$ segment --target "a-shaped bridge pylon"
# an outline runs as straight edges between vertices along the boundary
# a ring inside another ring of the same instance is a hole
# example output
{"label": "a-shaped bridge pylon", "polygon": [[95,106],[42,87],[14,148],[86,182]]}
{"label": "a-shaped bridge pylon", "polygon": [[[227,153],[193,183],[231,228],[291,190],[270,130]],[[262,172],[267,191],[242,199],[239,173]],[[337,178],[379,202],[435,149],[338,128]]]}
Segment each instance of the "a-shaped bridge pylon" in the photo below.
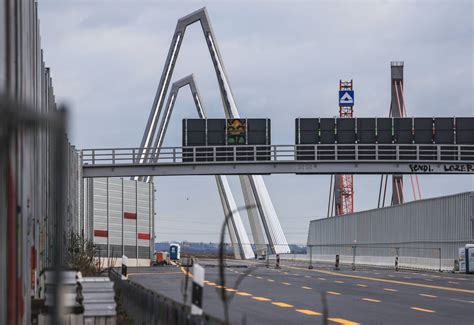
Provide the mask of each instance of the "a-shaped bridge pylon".
{"label": "a-shaped bridge pylon", "polygon": [[[224,215],[228,217],[228,222],[227,224],[231,241],[233,248],[235,257],[247,259],[255,257],[246,231],[226,177],[218,175],[215,178],[221,202],[223,207]],[[153,147],[152,160],[157,161],[159,157],[160,150],[164,140],[177,96],[180,88],[189,86],[197,111],[199,118],[207,118],[193,75],[190,75],[173,83],[164,112]],[[146,180],[149,181],[150,177]]]}
{"label": "a-shaped bridge pylon", "polygon": [[[225,113],[228,118],[238,118],[239,114],[235,102],[228,79],[225,72],[224,66],[210,22],[206,9],[202,8],[178,20],[160,81],[141,144],[137,163],[146,163],[154,160],[154,150],[152,144],[157,126],[161,115],[165,97],[167,92],[186,29],[190,25],[196,22],[200,22],[213,64],[215,71],[223,103]],[[265,244],[257,214],[263,226],[268,244],[273,253],[289,253],[289,247],[268,192],[261,176],[241,176],[240,180],[247,206],[256,206],[255,211],[248,213],[255,243],[260,254],[264,249]],[[159,134],[155,144],[163,141]]]}

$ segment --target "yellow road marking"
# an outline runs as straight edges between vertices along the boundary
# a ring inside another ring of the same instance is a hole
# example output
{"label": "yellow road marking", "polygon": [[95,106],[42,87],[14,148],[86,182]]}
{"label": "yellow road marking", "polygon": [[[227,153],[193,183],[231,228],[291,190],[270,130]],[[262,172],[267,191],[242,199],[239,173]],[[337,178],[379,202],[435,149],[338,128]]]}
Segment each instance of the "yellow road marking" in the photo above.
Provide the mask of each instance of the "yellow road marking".
{"label": "yellow road marking", "polygon": [[361,299],[367,301],[371,302],[380,303],[381,301],[376,299],[364,298]]}
{"label": "yellow road marking", "polygon": [[327,279],[323,278],[317,278],[320,280],[325,281]]}
{"label": "yellow road marking", "polygon": [[212,282],[207,282],[207,285],[214,286],[216,286],[216,283]]}
{"label": "yellow road marking", "polygon": [[336,295],[340,295],[341,294],[337,292],[327,291],[328,294]]}
{"label": "yellow road marking", "polygon": [[251,297],[254,299],[260,301],[271,301],[271,299],[263,297]]}
{"label": "yellow road marking", "polygon": [[227,288],[224,290],[231,292],[235,292],[238,290],[231,288]]}
{"label": "yellow road marking", "polygon": [[420,308],[416,307],[410,307],[411,309],[424,312],[429,313],[435,313],[435,311],[427,309]]}
{"label": "yellow road marking", "polygon": [[215,288],[221,289],[225,287],[219,285],[215,285]]}
{"label": "yellow road marking", "polygon": [[297,269],[320,273],[342,277],[354,278],[378,282],[382,282],[387,283],[396,284],[426,288],[442,290],[448,291],[469,293],[474,295],[474,290],[446,287],[441,286],[424,284],[420,283],[386,279],[380,278],[376,278],[365,276],[356,275],[350,274],[346,274],[329,271],[318,269],[313,269],[309,270],[298,267],[283,265],[284,267]]}
{"label": "yellow road marking", "polygon": [[311,278],[312,277],[308,275],[304,276],[307,278]]}
{"label": "yellow road marking", "polygon": [[294,307],[293,305],[282,302],[272,302],[272,304],[283,308],[290,308]]}
{"label": "yellow road marking", "polygon": [[323,314],[310,310],[306,309],[296,309],[296,311],[303,314],[315,316],[319,316]]}
{"label": "yellow road marking", "polygon": [[301,287],[304,289],[311,290],[312,288],[311,287],[303,286]]}
{"label": "yellow road marking", "polygon": [[357,286],[362,287],[367,287],[367,285],[363,284],[356,284]]}
{"label": "yellow road marking", "polygon": [[[360,325],[360,323],[350,321],[345,319],[339,318],[329,318],[330,321],[345,325]],[[252,296],[252,300],[253,299],[260,301],[271,301],[271,299],[263,297],[253,297],[252,294],[244,292],[237,291],[236,294],[242,296]],[[312,315],[317,316],[322,314],[311,310],[303,309],[295,309],[295,311],[305,314],[310,315]],[[275,305],[284,308],[292,308],[295,306],[282,302],[273,302],[271,303]],[[208,285],[215,285],[215,283],[206,281]],[[236,291],[235,289],[227,288],[226,289],[227,291],[231,290]],[[222,288],[222,286],[215,286],[218,287]]]}
{"label": "yellow road marking", "polygon": [[283,285],[291,285],[291,283],[286,282],[282,282]]}
{"label": "yellow road marking", "polygon": [[340,283],[341,284],[345,282],[337,280],[333,282],[338,283]]}
{"label": "yellow road marking", "polygon": [[384,288],[383,290],[387,291],[396,292],[399,290],[388,288]]}
{"label": "yellow road marking", "polygon": [[260,276],[255,277],[258,279],[264,279]]}
{"label": "yellow road marking", "polygon": [[248,277],[252,277],[254,275],[248,274]]}
{"label": "yellow road marking", "polygon": [[432,298],[436,298],[438,297],[434,295],[424,294],[418,294],[421,296]]}
{"label": "yellow road marking", "polygon": [[282,272],[286,275],[290,274],[287,272],[286,272]]}
{"label": "yellow road marking", "polygon": [[272,282],[276,281],[272,279],[267,279],[267,281]]}
{"label": "yellow road marking", "polygon": [[344,325],[360,325],[360,323],[354,322],[340,318],[328,318],[330,321]]}

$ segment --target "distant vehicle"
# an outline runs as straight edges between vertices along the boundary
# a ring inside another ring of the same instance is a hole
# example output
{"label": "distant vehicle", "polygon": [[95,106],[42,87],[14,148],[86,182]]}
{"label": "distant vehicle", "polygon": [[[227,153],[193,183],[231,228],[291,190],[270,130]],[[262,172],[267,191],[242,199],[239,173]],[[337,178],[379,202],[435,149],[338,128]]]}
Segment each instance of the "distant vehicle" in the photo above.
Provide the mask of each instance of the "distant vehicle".
{"label": "distant vehicle", "polygon": [[154,265],[166,265],[170,264],[170,262],[169,253],[165,251],[157,251],[159,252],[155,252],[155,258]]}
{"label": "distant vehicle", "polygon": [[175,261],[180,259],[180,245],[176,243],[172,243],[171,245],[170,243],[170,259]]}

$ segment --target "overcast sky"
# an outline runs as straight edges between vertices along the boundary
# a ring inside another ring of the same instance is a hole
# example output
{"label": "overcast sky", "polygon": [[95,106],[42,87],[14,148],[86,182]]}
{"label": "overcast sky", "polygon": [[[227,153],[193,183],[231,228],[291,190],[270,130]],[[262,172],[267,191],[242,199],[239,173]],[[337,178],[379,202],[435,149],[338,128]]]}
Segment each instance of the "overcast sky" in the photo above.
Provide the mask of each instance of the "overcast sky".
{"label": "overcast sky", "polygon": [[[294,118],[299,117],[331,117],[338,114],[338,79],[353,79],[356,97],[355,116],[388,116],[390,97],[390,61],[405,61],[405,97],[408,116],[473,116],[474,89],[473,34],[473,1],[185,1],[113,1],[39,0],[42,43],[47,65],[51,67],[56,97],[61,102],[69,103],[72,111],[71,141],[79,148],[120,147],[139,147],[177,19],[203,6],[207,7],[241,117],[267,117],[272,119],[272,144],[294,144]],[[214,177],[165,177],[156,179],[156,241],[171,240],[216,241],[223,215]],[[310,220],[326,216],[329,186],[329,176],[272,175],[264,178],[289,243],[305,243]],[[172,81],[194,72],[209,117],[224,117],[216,78],[200,26],[196,23],[187,29]],[[425,198],[474,190],[474,176],[420,176],[422,195]],[[197,117],[190,93],[187,89],[180,92],[165,143],[168,147],[181,145],[181,118]],[[359,211],[376,207],[380,176],[355,176],[355,209]],[[237,177],[228,177],[239,206],[243,201]],[[405,197],[412,201],[411,186],[406,176]]]}

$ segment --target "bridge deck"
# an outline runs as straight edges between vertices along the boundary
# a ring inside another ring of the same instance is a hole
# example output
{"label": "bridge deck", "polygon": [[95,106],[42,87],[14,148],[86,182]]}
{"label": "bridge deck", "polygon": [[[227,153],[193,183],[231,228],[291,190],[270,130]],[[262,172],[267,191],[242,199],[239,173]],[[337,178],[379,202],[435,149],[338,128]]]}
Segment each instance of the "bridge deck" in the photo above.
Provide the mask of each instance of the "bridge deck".
{"label": "bridge deck", "polygon": [[474,145],[368,145],[355,144],[351,145],[314,145],[226,146],[204,147],[168,147],[154,152],[154,159],[146,163],[139,163],[140,159],[139,152],[143,152],[142,148],[83,149],[82,153],[84,177],[166,176],[189,175],[245,175],[284,174],[333,174],[337,173],[354,174],[474,174]]}

